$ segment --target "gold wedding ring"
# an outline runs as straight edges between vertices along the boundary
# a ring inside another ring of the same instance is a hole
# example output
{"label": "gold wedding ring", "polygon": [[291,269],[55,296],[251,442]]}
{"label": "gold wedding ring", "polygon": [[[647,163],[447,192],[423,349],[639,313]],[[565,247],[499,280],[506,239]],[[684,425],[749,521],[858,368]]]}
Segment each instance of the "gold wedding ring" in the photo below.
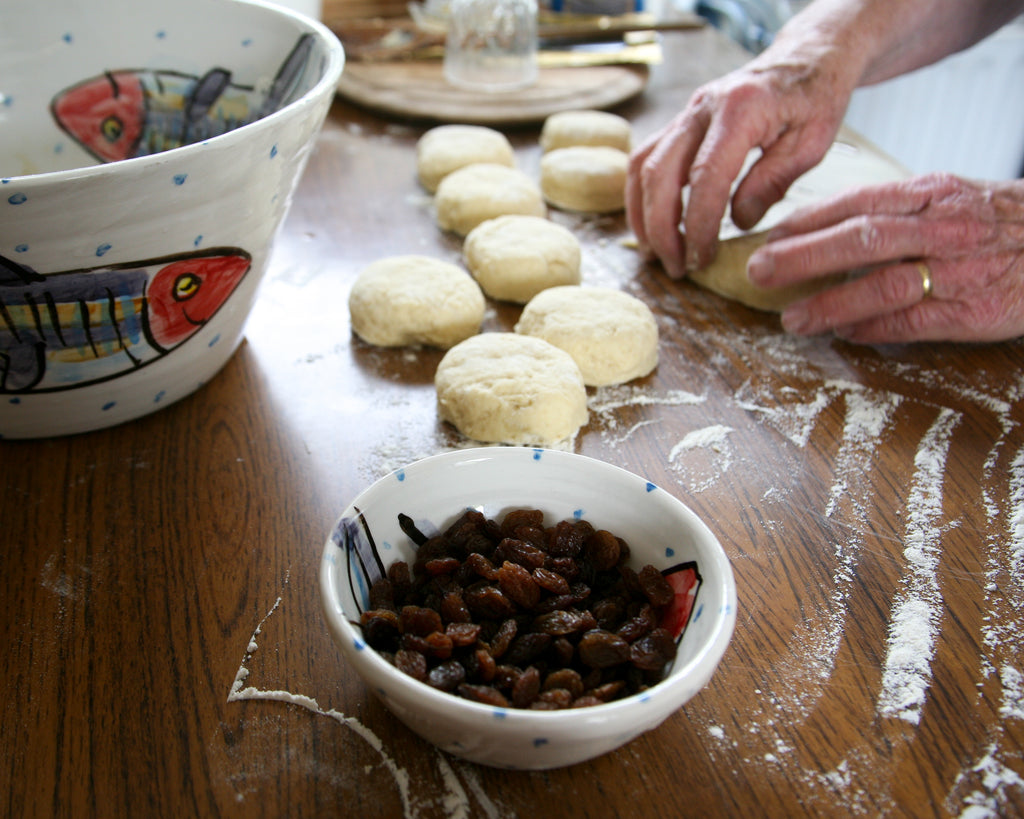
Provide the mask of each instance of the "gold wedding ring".
{"label": "gold wedding ring", "polygon": [[932,280],[930,268],[924,261],[920,261],[915,264],[921,277],[923,291],[921,301],[928,299],[932,294]]}

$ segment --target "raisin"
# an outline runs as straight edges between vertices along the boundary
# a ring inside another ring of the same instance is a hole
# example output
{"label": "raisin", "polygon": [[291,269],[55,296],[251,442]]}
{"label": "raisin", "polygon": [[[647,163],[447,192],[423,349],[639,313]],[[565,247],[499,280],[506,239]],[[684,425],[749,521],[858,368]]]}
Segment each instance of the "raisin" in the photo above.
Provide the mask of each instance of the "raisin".
{"label": "raisin", "polygon": [[371,585],[369,592],[369,609],[385,609],[395,611],[395,606],[394,591],[391,583],[386,577],[378,580]]}
{"label": "raisin", "polygon": [[459,568],[461,564],[459,560],[453,557],[439,557],[426,562],[424,568],[428,574],[433,576],[440,575],[448,575],[454,572]]}
{"label": "raisin", "polygon": [[368,645],[377,650],[393,650],[401,633],[401,628],[398,615],[393,611],[383,609],[379,610],[366,610],[361,616],[360,623],[364,637]]}
{"label": "raisin", "polygon": [[470,568],[478,575],[487,580],[494,580],[496,577],[496,569],[492,562],[485,556],[477,551],[468,555],[466,559],[465,565]]}
{"label": "raisin", "polygon": [[478,648],[473,655],[476,665],[476,675],[482,682],[491,682],[495,677],[497,665],[495,659],[490,652],[483,648]]}
{"label": "raisin", "polygon": [[404,561],[395,561],[388,568],[388,579],[392,587],[393,594],[396,605],[400,605],[412,588],[412,580],[409,565]]}
{"label": "raisin", "polygon": [[491,653],[496,659],[502,657],[507,651],[518,631],[518,626],[516,621],[510,618],[503,621],[489,644]]}
{"label": "raisin", "polygon": [[584,665],[594,668],[605,668],[625,662],[629,659],[630,650],[629,645],[624,639],[610,632],[600,629],[594,629],[583,635],[577,648],[579,658]]}
{"label": "raisin", "polygon": [[584,617],[579,611],[559,609],[555,611],[542,614],[533,619],[533,628],[538,632],[554,636],[564,636],[579,631],[585,621]]}
{"label": "raisin", "polygon": [[671,633],[667,630],[662,628],[656,628],[633,644],[630,649],[630,660],[634,666],[646,671],[657,671],[663,669],[667,663],[674,659],[676,655],[676,645]]}
{"label": "raisin", "polygon": [[464,622],[449,622],[445,628],[445,633],[451,640],[454,647],[463,647],[475,644],[481,630],[481,625]]}
{"label": "raisin", "polygon": [[587,690],[585,695],[591,696],[603,702],[608,702],[613,700],[620,696],[626,689],[626,682],[620,679],[611,681],[589,689]]}
{"label": "raisin", "polygon": [[543,512],[539,510],[522,509],[509,511],[504,517],[501,523],[501,532],[504,537],[510,537],[516,528],[524,526],[538,528],[543,528]]}
{"label": "raisin", "polygon": [[558,688],[543,691],[538,695],[537,700],[541,702],[550,703],[557,709],[563,709],[568,708],[572,705],[573,698],[570,692],[564,689]]}
{"label": "raisin", "polygon": [[433,632],[444,630],[440,614],[433,609],[417,606],[408,605],[403,607],[400,616],[402,631],[407,634],[413,634],[424,637]]}
{"label": "raisin", "polygon": [[456,591],[450,591],[443,597],[439,608],[439,612],[442,619],[446,624],[461,623],[470,623],[471,619],[471,615],[460,592]]}
{"label": "raisin", "polygon": [[573,700],[583,695],[584,691],[583,679],[577,670],[569,668],[563,668],[550,672],[545,678],[542,686],[542,690],[563,689],[571,693]]}
{"label": "raisin", "polygon": [[512,643],[503,659],[507,664],[524,667],[530,664],[535,660],[548,648],[552,639],[550,635],[538,633],[529,633],[517,637]]}
{"label": "raisin", "polygon": [[575,558],[581,554],[585,533],[571,521],[561,521],[551,529],[548,544],[548,552],[554,557],[570,557]]}
{"label": "raisin", "polygon": [[601,629],[614,630],[621,624],[625,617],[625,606],[621,598],[615,597],[609,597],[595,603],[591,611]]}
{"label": "raisin", "polygon": [[522,540],[511,538],[506,538],[499,543],[494,555],[496,560],[508,561],[522,566],[530,570],[544,566],[547,556],[542,550]]}
{"label": "raisin", "polygon": [[518,708],[525,708],[535,701],[540,691],[541,680],[540,673],[535,666],[528,666],[516,679],[512,686],[511,695],[513,705]]}
{"label": "raisin", "polygon": [[535,607],[539,601],[541,593],[541,589],[527,569],[518,564],[506,560],[498,571],[498,583],[505,596],[524,609],[529,610]]}
{"label": "raisin", "polygon": [[480,511],[469,509],[447,528],[443,535],[444,540],[448,543],[452,554],[459,557],[463,557],[475,550],[478,543],[486,538],[483,533],[486,525],[486,518]]}
{"label": "raisin", "polygon": [[451,657],[454,645],[451,637],[445,633],[440,631],[435,631],[428,635],[425,639],[428,648],[426,654],[437,659],[446,660]]}
{"label": "raisin", "polygon": [[652,605],[662,607],[669,605],[674,600],[674,591],[672,587],[659,570],[650,565],[645,565],[638,574],[638,579],[643,593]]}
{"label": "raisin", "polygon": [[537,567],[532,572],[532,576],[535,582],[544,590],[553,594],[568,594],[570,589],[569,584],[565,577],[554,571],[541,567]]}
{"label": "raisin", "polygon": [[506,697],[499,691],[491,686],[465,683],[458,686],[458,693],[463,697],[481,703],[498,707],[508,707],[509,703]]}
{"label": "raisin", "polygon": [[454,660],[449,660],[434,667],[428,672],[426,681],[431,687],[448,692],[453,692],[464,682],[466,674],[461,664]]}
{"label": "raisin", "polygon": [[499,619],[511,616],[516,612],[514,606],[498,587],[486,586],[468,589],[464,595],[467,606],[471,612],[480,617],[491,619]]}
{"label": "raisin", "polygon": [[656,624],[656,618],[653,608],[648,604],[644,604],[637,613],[624,623],[616,632],[620,636],[628,642],[633,643],[654,628]]}
{"label": "raisin", "polygon": [[589,537],[585,544],[585,554],[596,571],[606,571],[612,569],[618,564],[620,556],[620,548],[619,539],[611,533],[605,530],[598,530]]}
{"label": "raisin", "polygon": [[395,654],[395,664],[397,668],[413,678],[422,682],[427,680],[427,661],[425,656],[419,652],[403,649],[399,649]]}

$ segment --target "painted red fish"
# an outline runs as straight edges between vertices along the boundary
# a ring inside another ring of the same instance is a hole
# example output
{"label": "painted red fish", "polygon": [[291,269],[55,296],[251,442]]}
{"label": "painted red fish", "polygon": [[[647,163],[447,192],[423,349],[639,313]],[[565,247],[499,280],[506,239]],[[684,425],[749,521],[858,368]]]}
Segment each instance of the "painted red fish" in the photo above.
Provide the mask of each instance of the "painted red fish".
{"label": "painted red fish", "polygon": [[120,376],[163,356],[195,334],[222,307],[251,267],[251,254],[237,248],[220,248],[126,264],[42,275],[0,256],[0,393],[38,392],[68,389]]}
{"label": "painted red fish", "polygon": [[269,89],[263,92],[252,86],[233,84],[231,72],[223,68],[214,68],[200,76],[171,71],[133,70],[112,70],[59,92],[51,102],[52,115],[61,128],[94,157],[103,162],[110,162],[156,153],[214,137],[264,117],[289,103],[301,89],[301,82],[315,42],[311,34],[301,36],[280,67]]}

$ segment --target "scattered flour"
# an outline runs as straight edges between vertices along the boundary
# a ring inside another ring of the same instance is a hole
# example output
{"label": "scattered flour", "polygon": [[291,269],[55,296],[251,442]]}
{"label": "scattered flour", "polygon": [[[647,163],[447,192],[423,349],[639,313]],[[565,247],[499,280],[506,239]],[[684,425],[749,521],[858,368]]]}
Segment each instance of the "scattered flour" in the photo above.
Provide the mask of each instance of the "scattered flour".
{"label": "scattered flour", "polygon": [[960,420],[960,414],[948,409],[943,409],[920,445],[915,456],[915,478],[908,501],[909,515],[905,537],[904,555],[907,561],[908,573],[893,610],[878,707],[881,717],[899,717],[915,724],[919,721],[931,679],[931,663],[942,613],[943,600],[937,577],[942,532],[935,522],[942,512],[942,486],[948,450],[953,431]]}

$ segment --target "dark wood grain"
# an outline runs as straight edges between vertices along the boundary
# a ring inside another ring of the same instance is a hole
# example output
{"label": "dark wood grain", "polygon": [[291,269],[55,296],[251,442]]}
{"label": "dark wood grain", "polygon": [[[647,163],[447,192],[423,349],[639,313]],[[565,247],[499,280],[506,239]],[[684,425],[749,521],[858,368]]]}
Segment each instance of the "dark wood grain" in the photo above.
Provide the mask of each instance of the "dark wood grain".
{"label": "dark wood grain", "polygon": [[[362,266],[384,255],[414,251],[459,260],[459,242],[436,231],[428,197],[415,184],[413,147],[425,125],[380,119],[339,102],[331,112],[287,219],[241,349],[210,385],[158,414],[117,428],[50,441],[0,442],[0,680],[0,815],[14,817],[474,817],[961,816],[972,804],[1004,816],[1024,814],[1021,551],[1024,486],[1020,343],[860,348],[824,338],[800,341],[782,335],[776,317],[734,305],[646,266],[626,246],[623,218],[581,219],[553,213],[583,240],[585,282],[621,286],[656,310],[662,358],[654,374],[624,387],[590,391],[591,420],[573,449],[644,474],[687,503],[710,524],[732,558],[741,608],[734,641],[708,688],[656,730],[594,762],[542,774],[483,769],[442,755],[409,732],[368,693],[331,644],[316,597],[319,555],[329,528],[350,497],[394,466],[464,443],[436,419],[432,378],[438,351],[373,349],[350,336],[347,291]],[[641,138],[669,118],[698,83],[736,64],[743,55],[709,30],[665,36],[666,58],[643,95],[620,108]],[[932,627],[931,641],[909,659],[920,661],[920,699],[903,715],[885,697],[909,689],[885,675],[909,636],[896,614],[908,604]],[[522,168],[538,168],[537,128],[510,132]],[[485,329],[510,329],[519,309],[492,303]]]}

